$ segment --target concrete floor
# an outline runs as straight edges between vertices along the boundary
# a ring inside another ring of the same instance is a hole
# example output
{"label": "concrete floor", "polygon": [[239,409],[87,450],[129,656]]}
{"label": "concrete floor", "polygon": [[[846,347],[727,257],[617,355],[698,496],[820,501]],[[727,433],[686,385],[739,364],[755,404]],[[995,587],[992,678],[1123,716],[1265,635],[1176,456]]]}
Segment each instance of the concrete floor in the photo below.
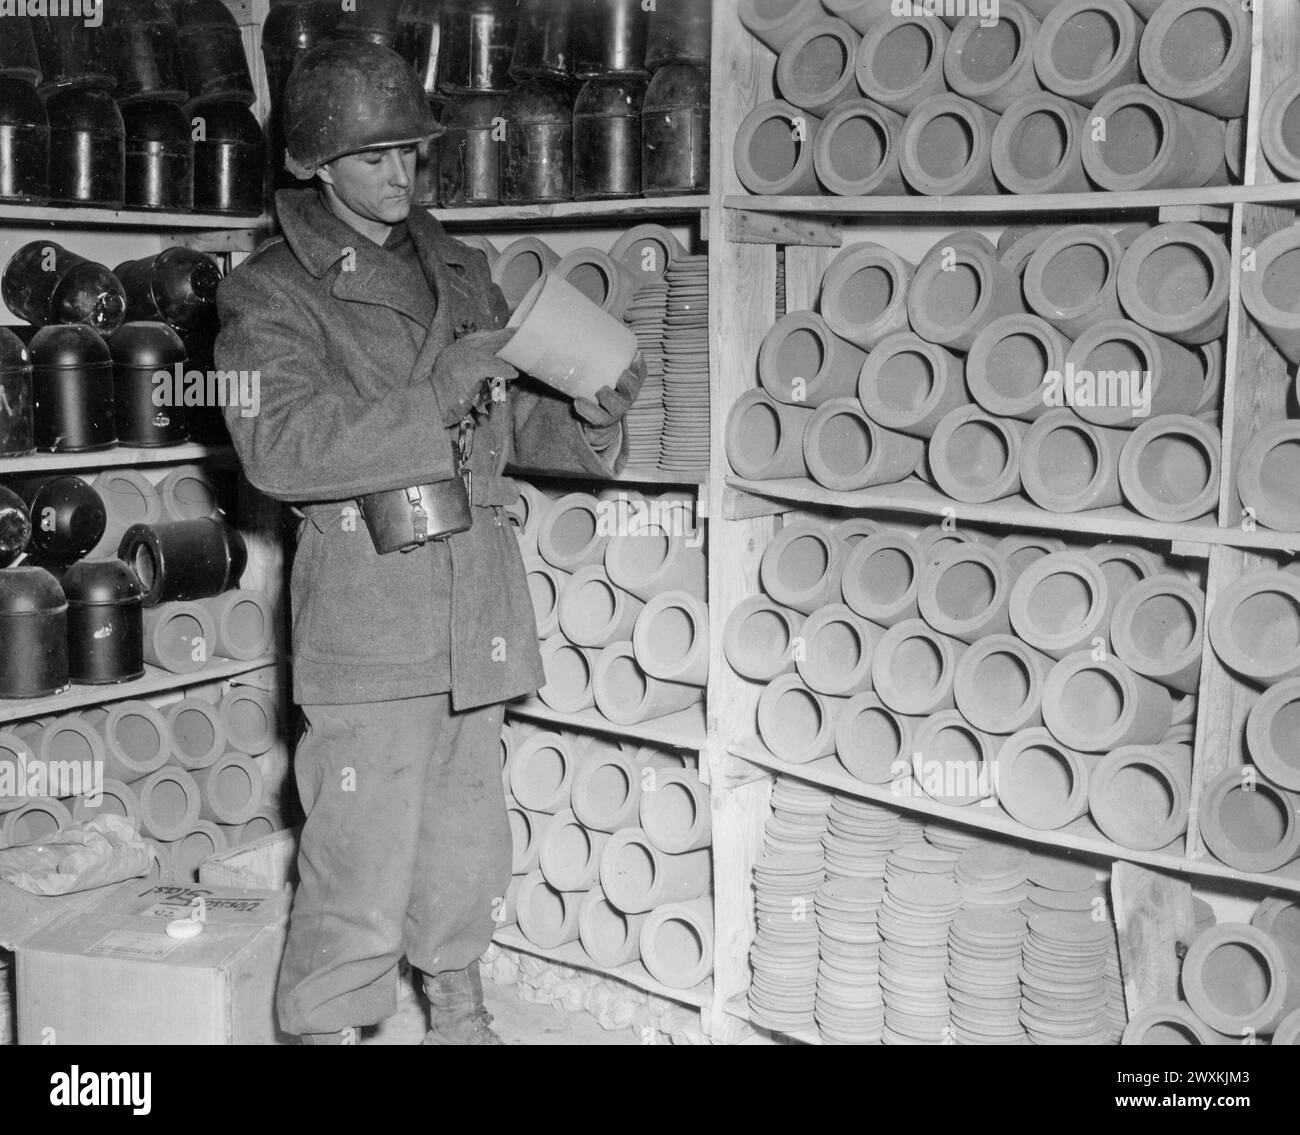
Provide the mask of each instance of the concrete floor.
{"label": "concrete floor", "polygon": [[[512,1045],[635,1045],[641,1043],[638,1034],[632,1030],[607,1031],[587,1012],[572,1013],[549,1005],[521,1001],[515,994],[515,989],[484,982],[485,1004],[494,1017],[494,1027],[503,1040]],[[360,1041],[364,1044],[416,1045],[420,1043],[427,1027],[427,1009],[404,981],[397,1014],[372,1032],[368,1029]]]}

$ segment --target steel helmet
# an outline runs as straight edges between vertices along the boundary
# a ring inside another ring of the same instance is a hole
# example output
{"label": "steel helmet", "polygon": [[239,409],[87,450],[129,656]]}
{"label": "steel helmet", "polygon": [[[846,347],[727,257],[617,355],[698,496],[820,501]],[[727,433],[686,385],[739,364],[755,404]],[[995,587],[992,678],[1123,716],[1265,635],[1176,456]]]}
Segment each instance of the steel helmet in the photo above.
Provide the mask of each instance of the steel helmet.
{"label": "steel helmet", "polygon": [[285,88],[283,111],[286,168],[298,179],[308,180],[320,166],[339,157],[369,149],[419,143],[443,133],[412,67],[396,52],[369,41],[353,39],[328,42],[305,53],[294,68]]}

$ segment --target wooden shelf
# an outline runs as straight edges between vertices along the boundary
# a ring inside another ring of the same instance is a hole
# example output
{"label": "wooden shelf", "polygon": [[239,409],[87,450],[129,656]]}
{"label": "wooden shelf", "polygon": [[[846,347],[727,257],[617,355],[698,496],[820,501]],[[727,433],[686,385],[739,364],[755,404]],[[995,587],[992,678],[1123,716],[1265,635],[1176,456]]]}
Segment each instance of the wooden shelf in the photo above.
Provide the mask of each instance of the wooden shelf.
{"label": "wooden shelf", "polygon": [[555,948],[539,947],[528,941],[515,925],[501,927],[494,935],[494,942],[499,946],[520,951],[564,965],[593,972],[602,976],[627,983],[652,994],[695,1008],[708,1008],[713,1000],[712,982],[706,981],[689,990],[676,989],[663,984],[651,976],[642,963],[636,962],[610,969],[601,967],[590,958],[578,942],[571,942]]}
{"label": "wooden shelf", "polygon": [[641,485],[658,485],[668,487],[699,486],[708,485],[708,471],[693,473],[663,471],[656,468],[629,466],[616,476],[605,478],[569,473],[556,473],[552,471],[521,468],[512,468],[507,475],[531,480],[535,479],[582,482],[601,485],[618,484]]}
{"label": "wooden shelf", "polygon": [[270,218],[266,216],[241,216],[85,207],[40,206],[11,204],[0,204],[0,225],[58,228],[72,226],[83,228],[154,230],[216,230],[239,231],[269,227]]}
{"label": "wooden shelf", "polygon": [[698,752],[705,742],[705,711],[702,703],[677,712],[634,725],[619,725],[611,722],[593,708],[571,713],[561,713],[550,708],[535,697],[507,704],[507,713],[515,717],[583,730],[602,732],[655,744]]}
{"label": "wooden shelf", "polygon": [[709,194],[698,194],[655,198],[637,198],[599,201],[575,201],[550,204],[486,206],[463,208],[433,208],[428,212],[445,225],[496,225],[549,223],[574,223],[610,221],[620,224],[626,220],[639,220],[676,217],[709,210]]}
{"label": "wooden shelf", "polygon": [[1012,215],[1057,213],[1115,212],[1201,206],[1222,207],[1240,203],[1268,204],[1300,203],[1300,183],[1115,192],[1097,192],[1021,195],[999,194],[944,197],[927,197],[918,195],[866,197],[729,195],[722,199],[725,210],[789,215],[816,219],[916,215],[954,216],[959,215]]}
{"label": "wooden shelf", "polygon": [[215,660],[201,670],[183,674],[175,674],[147,664],[145,676],[134,681],[116,685],[74,685],[65,692],[45,698],[13,700],[0,700],[0,723],[28,719],[121,700],[142,698],[146,696],[233,677],[277,664],[274,656],[267,656],[251,661]]}
{"label": "wooden shelf", "polygon": [[924,795],[919,787],[908,781],[907,790],[897,793],[892,785],[872,785],[853,778],[833,756],[795,765],[777,758],[756,738],[748,738],[729,747],[732,755],[753,764],[840,792],[908,811],[1050,847],[1110,860],[1123,860],[1183,874],[1226,880],[1272,890],[1300,894],[1300,862],[1283,869],[1289,873],[1254,874],[1242,872],[1210,860],[1208,856],[1190,858],[1164,851],[1145,852],[1128,849],[1097,836],[1081,835],[1068,830],[1043,831],[1026,827],[1008,816],[995,802],[992,806],[971,805],[959,807],[943,804]]}
{"label": "wooden shelf", "polygon": [[805,1044],[820,1045],[824,1043],[816,1029],[806,1030],[798,1030],[791,1032],[772,1029],[765,1025],[758,1024],[753,1021],[746,994],[738,994],[724,1003],[724,1011],[728,1014],[749,1023],[755,1028],[771,1034]]}
{"label": "wooden shelf", "polygon": [[[794,506],[817,505],[860,511],[879,511],[918,514],[941,520],[952,512],[957,524],[974,523],[1065,533],[1088,533],[1121,539],[1166,542],[1205,556],[1211,546],[1222,545],[1265,550],[1300,551],[1300,534],[1219,527],[1210,516],[1196,522],[1172,524],[1151,520],[1127,509],[1115,507],[1066,514],[1050,512],[1018,497],[982,504],[968,504],[952,500],[924,482],[914,479],[852,492],[831,491],[807,479],[750,480],[729,475],[725,482],[732,488],[753,497]],[[731,510],[747,516],[759,515],[760,510],[749,503]],[[765,511],[782,511],[768,506]]]}
{"label": "wooden shelf", "polygon": [[70,470],[192,462],[217,459],[225,460],[233,458],[233,449],[230,445],[215,446],[194,443],[160,448],[140,448],[124,447],[84,453],[58,454],[37,454],[24,457],[0,459],[0,475],[28,475]]}

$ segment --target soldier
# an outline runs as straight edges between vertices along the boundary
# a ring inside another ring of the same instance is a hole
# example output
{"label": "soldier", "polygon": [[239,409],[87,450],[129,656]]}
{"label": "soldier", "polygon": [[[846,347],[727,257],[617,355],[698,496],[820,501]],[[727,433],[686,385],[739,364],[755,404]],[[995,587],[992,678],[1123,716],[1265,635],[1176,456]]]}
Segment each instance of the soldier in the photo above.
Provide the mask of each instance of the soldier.
{"label": "soldier", "polygon": [[295,775],[306,818],[278,997],[281,1026],[307,1043],[354,1043],[356,1030],[395,1012],[398,968],[403,955],[422,973],[432,1011],[426,1044],[499,1043],[483,1005],[476,961],[491,941],[494,911],[510,879],[512,852],[498,757],[505,702],[535,690],[543,679],[530,596],[507,508],[519,498],[507,465],[609,478],[625,461],[622,419],[645,378],[641,360],[593,402],[566,400],[497,359],[509,311],[482,252],[458,242],[412,201],[417,145],[441,133],[412,70],[397,54],[369,42],[325,43],[300,59],[283,99],[287,168],[311,187],[281,191],[275,200],[281,232],[222,282],[217,367],[260,372],[262,404],[257,416],[225,415],[249,482],[302,513],[291,584],[294,695],[306,722],[295,756]]}

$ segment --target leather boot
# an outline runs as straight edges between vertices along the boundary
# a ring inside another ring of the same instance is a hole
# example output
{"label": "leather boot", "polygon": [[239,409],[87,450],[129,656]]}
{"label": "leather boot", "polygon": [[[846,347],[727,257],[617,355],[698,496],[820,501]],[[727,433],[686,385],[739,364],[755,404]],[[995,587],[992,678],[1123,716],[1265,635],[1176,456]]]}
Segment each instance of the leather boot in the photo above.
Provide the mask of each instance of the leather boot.
{"label": "leather boot", "polygon": [[498,1045],[506,1043],[491,1029],[492,1017],[484,1006],[479,968],[476,961],[465,969],[424,976],[423,987],[430,1004],[430,1027],[422,1043],[429,1045]]}
{"label": "leather boot", "polygon": [[300,1045],[356,1045],[358,1041],[358,1030],[353,1026],[332,1032],[303,1034],[299,1039]]}

